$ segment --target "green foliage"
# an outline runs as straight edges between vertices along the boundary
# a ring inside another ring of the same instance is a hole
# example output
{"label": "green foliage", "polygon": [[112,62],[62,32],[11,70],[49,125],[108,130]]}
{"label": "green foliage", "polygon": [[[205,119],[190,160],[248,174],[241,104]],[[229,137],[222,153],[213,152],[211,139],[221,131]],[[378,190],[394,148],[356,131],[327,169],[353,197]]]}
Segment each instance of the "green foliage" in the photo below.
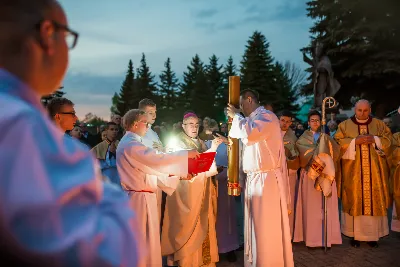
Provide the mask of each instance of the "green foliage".
{"label": "green foliage", "polygon": [[246,49],[241,62],[241,89],[249,89],[256,90],[260,96],[260,101],[267,101],[276,104],[277,100],[276,96],[277,90],[275,82],[275,77],[274,60],[269,50],[269,44],[264,35],[256,30],[247,42]]}
{"label": "green foliage", "polygon": [[58,97],[63,97],[66,93],[63,91],[61,90],[65,87],[60,87],[59,90],[55,91],[53,94],[45,96],[44,95],[41,99],[42,104],[46,107],[47,105],[53,98]]}
{"label": "green foliage", "polygon": [[142,57],[140,62],[140,66],[137,70],[136,85],[137,90],[139,94],[138,102],[134,103],[136,108],[138,107],[138,103],[141,99],[147,98],[151,99],[156,100],[155,98],[157,95],[157,89],[155,81],[154,83],[154,78],[155,76],[151,73],[150,69],[147,64],[145,55],[143,52]]}
{"label": "green foliage", "polygon": [[110,109],[110,110],[112,114],[117,114],[119,113],[117,107],[117,106],[120,101],[119,95],[115,92],[112,98],[112,105]]}
{"label": "green foliage", "polygon": [[[217,56],[213,55],[209,58],[209,62],[205,65],[197,53],[192,59],[183,75],[183,81],[179,84],[177,77],[171,67],[171,61],[169,57],[164,64],[165,68],[159,76],[159,83],[157,87],[143,53],[140,66],[137,70],[137,78],[134,77],[132,60],[129,62],[128,69],[124,82],[119,93],[113,96],[111,111],[121,115],[131,108],[137,108],[137,103],[143,98],[151,98],[157,103],[159,111],[158,116],[158,122],[166,121],[175,122],[181,119],[184,111],[193,110],[202,117],[208,116],[219,121],[225,120],[224,109],[228,101],[229,77],[238,75],[236,66],[231,55],[224,65],[220,64]],[[269,50],[269,45],[264,35],[256,31],[248,40],[240,69],[241,75],[241,89],[249,88],[259,91],[261,101],[268,101],[279,109],[287,109],[295,111],[299,108],[294,104],[298,89],[304,82],[304,75],[299,68],[288,61],[284,66],[278,62],[276,65]],[[303,74],[303,81],[299,78]]]}
{"label": "green foliage", "polygon": [[289,74],[282,63],[276,62],[275,64],[275,68],[276,86],[277,90],[276,101],[274,105],[274,112],[277,113],[280,111],[285,110],[291,111],[294,115],[299,109],[299,106],[295,102],[297,97],[295,88],[293,88],[290,79]]}
{"label": "green foliage", "polygon": [[222,70],[223,66],[218,64],[218,59],[216,55],[212,55],[209,59],[209,63],[205,69],[205,74],[208,84],[204,85],[210,87],[206,89],[206,93],[211,94],[205,99],[206,103],[210,108],[209,116],[215,117],[218,113],[218,109],[220,110],[223,105],[222,103],[227,103],[227,99],[223,99],[224,95],[224,91],[223,76]]}
{"label": "green foliage", "polygon": [[[311,53],[314,40],[322,42],[325,48],[325,52],[329,57],[332,63],[335,76],[343,87],[336,96],[340,103],[346,107],[351,106],[350,98],[354,96],[373,100],[373,109],[380,118],[398,105],[398,100],[394,97],[387,97],[399,91],[400,87],[400,33],[400,27],[398,2],[393,0],[383,0],[378,2],[370,0],[359,1],[353,0],[314,0],[308,2],[308,16],[316,21],[310,29],[312,38],[309,46],[304,48],[304,52]],[[309,84],[305,93],[310,93],[311,86],[311,79]]]}
{"label": "green foliage", "polygon": [[102,118],[95,116],[86,122],[88,125],[95,126],[100,126],[106,124],[106,120],[105,122]]}
{"label": "green foliage", "polygon": [[178,80],[175,73],[171,67],[171,61],[169,57],[164,64],[165,69],[162,72],[159,77],[160,80],[158,88],[160,99],[160,103],[158,107],[159,111],[158,114],[159,120],[168,122],[169,118],[179,117],[180,114],[177,111],[175,104],[176,104],[177,96],[179,85]]}
{"label": "green foliage", "polygon": [[190,64],[191,65],[187,66],[187,71],[183,73],[183,81],[180,86],[179,99],[177,103],[182,110],[183,111],[187,109],[194,109],[190,107],[193,103],[192,98],[194,88],[196,83],[196,79],[200,76],[200,73],[204,73],[204,65],[197,53],[192,59]]}
{"label": "green foliage", "polygon": [[232,76],[237,76],[237,68],[233,61],[233,60],[232,56],[230,56],[227,61],[227,62],[224,67],[223,72],[223,89],[222,93],[220,97],[221,101],[219,104],[221,107],[221,105],[224,106],[228,102],[229,86],[229,77]]}
{"label": "green foliage", "polygon": [[133,65],[132,60],[129,60],[128,67],[128,68],[125,79],[121,87],[118,97],[118,101],[116,104],[116,113],[122,116],[128,111],[133,108],[137,108],[140,96],[135,88],[135,83]]}

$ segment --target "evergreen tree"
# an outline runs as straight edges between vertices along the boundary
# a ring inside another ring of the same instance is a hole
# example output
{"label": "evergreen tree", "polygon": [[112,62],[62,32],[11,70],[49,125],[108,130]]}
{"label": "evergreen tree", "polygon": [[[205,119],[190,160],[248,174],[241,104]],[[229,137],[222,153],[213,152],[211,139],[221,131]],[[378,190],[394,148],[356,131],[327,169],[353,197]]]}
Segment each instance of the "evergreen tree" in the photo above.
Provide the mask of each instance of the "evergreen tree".
{"label": "evergreen tree", "polygon": [[171,68],[171,62],[170,58],[167,58],[166,62],[164,64],[165,70],[159,75],[160,81],[159,88],[159,92],[161,96],[161,108],[171,110],[175,108],[175,106],[176,96],[179,84],[178,85],[178,80],[175,73]]}
{"label": "evergreen tree", "polygon": [[195,77],[191,93],[191,100],[192,98],[190,109],[192,109],[201,117],[207,116],[215,119],[215,107],[214,109],[215,96],[211,90],[207,76],[206,71],[204,70],[200,70]]}
{"label": "evergreen tree", "polygon": [[117,106],[120,101],[119,95],[115,92],[113,97],[112,98],[112,105],[110,109],[111,113],[116,114],[118,114],[119,113],[117,107]]}
{"label": "evergreen tree", "polygon": [[274,60],[269,50],[269,44],[264,36],[261,32],[255,31],[248,41],[246,47],[246,49],[241,62],[241,89],[252,89],[257,91],[260,96],[260,101],[267,101],[274,104],[277,102],[275,83],[275,79]]}
{"label": "evergreen tree", "polygon": [[41,99],[42,104],[46,107],[47,105],[53,98],[58,97],[63,97],[66,93],[61,90],[64,88],[63,86],[58,89],[58,90],[51,94],[46,96],[43,96]]}
{"label": "evergreen tree", "polygon": [[196,83],[196,79],[197,79],[200,73],[204,74],[204,67],[203,63],[197,53],[192,59],[190,64],[191,65],[187,66],[187,70],[183,75],[183,82],[182,84],[181,82],[178,102],[177,102],[179,107],[184,111],[184,110],[189,109],[192,103],[192,92]]}
{"label": "evergreen tree", "polygon": [[[346,107],[351,105],[350,101],[351,97],[362,97],[373,101],[373,109],[379,117],[384,116],[386,112],[395,109],[398,104],[395,98],[387,97],[400,90],[400,34],[400,23],[398,19],[399,11],[397,1],[381,1],[378,6],[371,0],[360,1],[352,0],[314,0],[308,2],[308,16],[316,21],[310,29],[312,39],[309,46],[302,50],[312,55],[314,40],[324,44],[324,53],[330,57],[335,75],[342,87],[336,96],[340,103]],[[311,79],[306,93],[312,89]]]}
{"label": "evergreen tree", "polygon": [[142,99],[147,98],[151,99],[156,102],[157,102],[157,91],[156,84],[154,81],[154,75],[151,73],[149,68],[147,64],[145,55],[143,52],[142,57],[140,62],[140,66],[137,70],[137,75],[136,79],[137,85],[137,89],[139,93],[140,98],[139,101]]}
{"label": "evergreen tree", "polygon": [[236,65],[235,66],[233,60],[232,56],[230,56],[223,70],[223,92],[222,92],[220,105],[225,106],[228,101],[229,93],[229,77],[232,76],[237,76],[237,72]]}
{"label": "evergreen tree", "polygon": [[277,94],[276,103],[274,106],[274,112],[276,113],[283,110],[289,110],[294,114],[299,110],[299,106],[295,104],[297,95],[296,94],[295,88],[292,88],[290,79],[286,69],[281,63],[277,62],[275,65],[275,72],[276,82]]}
{"label": "evergreen tree", "polygon": [[134,72],[132,60],[129,60],[127,73],[124,81],[121,87],[119,94],[119,100],[116,106],[117,112],[118,110],[117,114],[123,116],[126,112],[130,110],[130,109],[137,108],[140,96],[136,90],[135,92],[135,87]]}
{"label": "evergreen tree", "polygon": [[[214,98],[211,103],[215,104],[211,107],[213,110],[213,116],[215,119],[218,113],[218,110],[222,110],[225,105],[221,105],[223,98],[224,85],[223,82],[223,75],[222,71],[223,66],[218,64],[218,59],[214,53],[209,59],[209,63],[206,67],[205,73],[209,88],[209,92]],[[225,99],[225,104],[227,101]]]}

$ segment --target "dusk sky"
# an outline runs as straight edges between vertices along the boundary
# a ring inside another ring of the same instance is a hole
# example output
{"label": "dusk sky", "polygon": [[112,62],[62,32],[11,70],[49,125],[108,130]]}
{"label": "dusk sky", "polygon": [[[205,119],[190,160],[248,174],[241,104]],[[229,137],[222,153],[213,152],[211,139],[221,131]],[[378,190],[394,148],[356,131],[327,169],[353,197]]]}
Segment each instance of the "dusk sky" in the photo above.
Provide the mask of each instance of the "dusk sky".
{"label": "dusk sky", "polygon": [[80,118],[89,112],[108,120],[110,115],[111,98],[114,92],[118,92],[125,75],[129,59],[133,60],[135,69],[139,66],[141,54],[145,53],[150,70],[157,76],[163,69],[165,60],[170,56],[173,69],[180,78],[193,57],[197,52],[204,63],[208,62],[208,58],[214,53],[220,59],[219,63],[223,65],[231,54],[237,66],[239,66],[249,36],[256,30],[261,31],[270,43],[270,49],[274,58],[279,61],[290,60],[305,68],[299,49],[310,43],[308,30],[312,22],[306,15],[306,0],[249,0],[245,1],[233,0],[102,0],[60,0],[68,16],[70,27],[80,33],[77,47],[70,52],[70,66],[64,84],[65,95],[75,103],[75,108]]}

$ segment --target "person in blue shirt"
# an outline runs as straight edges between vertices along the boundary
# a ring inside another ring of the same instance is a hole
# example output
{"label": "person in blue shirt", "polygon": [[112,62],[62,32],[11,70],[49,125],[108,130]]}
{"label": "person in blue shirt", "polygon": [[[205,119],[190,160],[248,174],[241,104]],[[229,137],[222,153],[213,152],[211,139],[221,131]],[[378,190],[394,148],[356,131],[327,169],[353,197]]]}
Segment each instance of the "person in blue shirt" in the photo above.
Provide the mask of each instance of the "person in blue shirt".
{"label": "person in blue shirt", "polygon": [[106,139],[97,145],[91,150],[99,162],[102,173],[105,176],[113,183],[120,187],[121,185],[120,180],[117,169],[116,158],[116,152],[119,142],[116,138],[118,133],[118,125],[113,122],[108,122],[106,128]]}
{"label": "person in blue shirt", "polygon": [[60,4],[54,0],[1,0],[0,8],[0,126],[4,131],[0,140],[0,232],[1,240],[0,245],[1,255],[14,262],[8,266],[97,266],[138,266],[145,251],[140,251],[136,241],[141,233],[135,231],[137,223],[133,211],[129,208],[128,197],[113,185],[102,182],[100,170],[88,148],[72,138],[65,138],[63,133],[50,119],[40,100],[42,96],[52,94],[60,85],[66,72],[68,63],[68,51],[77,45],[78,34],[69,28],[67,18]]}

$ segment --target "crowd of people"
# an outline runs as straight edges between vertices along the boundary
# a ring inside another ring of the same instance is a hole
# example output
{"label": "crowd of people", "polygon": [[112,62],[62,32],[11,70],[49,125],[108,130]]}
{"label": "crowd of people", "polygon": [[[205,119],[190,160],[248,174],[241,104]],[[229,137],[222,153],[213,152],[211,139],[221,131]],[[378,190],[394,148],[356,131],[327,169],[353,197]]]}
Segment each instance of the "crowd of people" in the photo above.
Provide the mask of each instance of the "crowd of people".
{"label": "crowd of people", "polygon": [[[193,110],[182,113],[182,121],[175,123],[169,131],[167,123],[153,128],[157,115],[157,105],[150,99],[141,100],[137,109],[130,110],[121,117],[114,114],[109,122],[95,134],[89,133],[84,124],[78,124],[73,102],[65,98],[55,98],[44,108],[39,98],[53,92],[60,86],[68,66],[68,51],[76,46],[79,34],[69,28],[65,12],[56,0],[14,0],[0,2],[0,105],[3,111],[0,124],[4,132],[0,141],[0,224],[2,261],[7,261],[9,266],[215,266],[223,253],[229,261],[236,261],[236,251],[244,254],[244,266],[294,266],[292,242],[304,242],[306,247],[322,247],[342,244],[342,234],[352,238],[351,245],[358,248],[363,241],[373,248],[378,247],[378,240],[389,233],[388,209],[393,206],[391,226],[393,231],[400,231],[400,135],[392,132],[387,123],[371,116],[371,104],[363,99],[356,103],[354,116],[339,123],[333,120],[321,131],[321,115],[316,109],[309,112],[306,131],[293,123],[294,115],[284,111],[276,114],[268,107],[261,106],[258,92],[248,89],[240,92],[240,108],[229,105],[224,109],[231,125],[206,118],[201,119]],[[228,196],[227,167],[239,168],[241,199]],[[208,152],[215,153],[215,158],[208,171],[197,173],[189,170],[189,162]],[[239,166],[228,166],[228,151],[234,139],[239,139]],[[327,241],[323,230],[327,224]],[[326,221],[323,212],[325,207],[328,215]],[[235,214],[238,210],[243,212],[242,217]],[[239,239],[243,232],[243,244]]]}

